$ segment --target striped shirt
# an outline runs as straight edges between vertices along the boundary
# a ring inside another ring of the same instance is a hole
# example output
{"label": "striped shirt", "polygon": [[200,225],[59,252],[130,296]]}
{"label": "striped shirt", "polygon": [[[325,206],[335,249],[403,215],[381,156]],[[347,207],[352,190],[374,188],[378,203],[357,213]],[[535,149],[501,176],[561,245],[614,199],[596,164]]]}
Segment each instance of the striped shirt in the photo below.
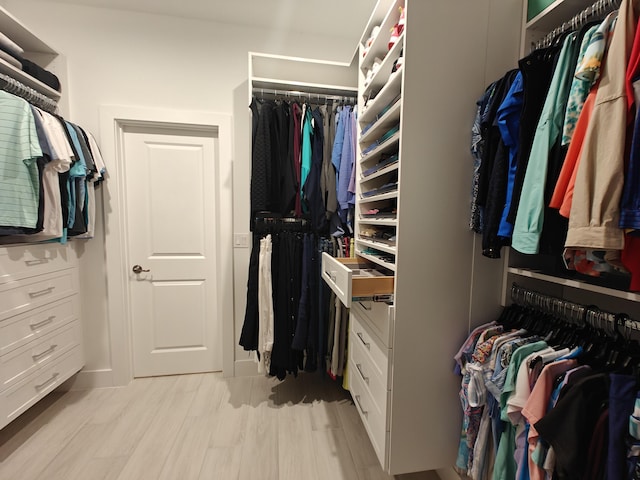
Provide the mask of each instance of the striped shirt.
{"label": "striped shirt", "polygon": [[42,151],[39,143],[33,115],[29,104],[22,99],[4,91],[0,91],[0,226],[35,228],[38,220],[39,190],[39,180],[36,159],[42,156]]}

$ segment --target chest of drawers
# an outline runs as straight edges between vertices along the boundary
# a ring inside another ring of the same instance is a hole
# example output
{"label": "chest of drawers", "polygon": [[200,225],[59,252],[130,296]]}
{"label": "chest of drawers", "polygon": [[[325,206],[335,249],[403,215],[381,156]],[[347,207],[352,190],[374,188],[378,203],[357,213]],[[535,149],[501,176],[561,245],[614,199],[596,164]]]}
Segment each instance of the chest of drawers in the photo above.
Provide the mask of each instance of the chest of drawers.
{"label": "chest of drawers", "polygon": [[68,245],[50,244],[13,246],[0,248],[0,429],[7,424],[82,368],[84,361],[80,315],[78,261],[74,251]]}

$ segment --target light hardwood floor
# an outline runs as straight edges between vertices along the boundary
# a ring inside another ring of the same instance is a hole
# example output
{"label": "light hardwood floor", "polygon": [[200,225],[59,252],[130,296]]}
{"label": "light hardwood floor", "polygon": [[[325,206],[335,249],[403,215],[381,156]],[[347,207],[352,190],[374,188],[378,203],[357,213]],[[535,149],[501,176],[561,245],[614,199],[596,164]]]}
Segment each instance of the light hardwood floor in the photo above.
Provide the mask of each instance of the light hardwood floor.
{"label": "light hardwood floor", "polygon": [[[264,377],[223,378],[219,373],[136,379],[126,387],[51,394],[0,432],[0,479],[5,480],[245,480],[379,480],[392,478],[382,472],[357,412],[347,393],[338,388],[333,381],[316,374],[303,374],[282,382]],[[405,480],[438,480],[434,472],[425,472],[395,477]]]}

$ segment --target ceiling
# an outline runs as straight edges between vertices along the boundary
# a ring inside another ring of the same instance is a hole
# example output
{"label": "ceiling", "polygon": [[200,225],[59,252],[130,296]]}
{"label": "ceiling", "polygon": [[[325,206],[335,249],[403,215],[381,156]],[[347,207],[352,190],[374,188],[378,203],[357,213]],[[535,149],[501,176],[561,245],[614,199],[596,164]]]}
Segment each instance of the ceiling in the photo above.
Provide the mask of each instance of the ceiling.
{"label": "ceiling", "polygon": [[177,0],[53,0],[63,3],[157,14],[266,28],[275,30],[303,32],[353,39],[354,45],[358,40],[375,5],[377,0]]}

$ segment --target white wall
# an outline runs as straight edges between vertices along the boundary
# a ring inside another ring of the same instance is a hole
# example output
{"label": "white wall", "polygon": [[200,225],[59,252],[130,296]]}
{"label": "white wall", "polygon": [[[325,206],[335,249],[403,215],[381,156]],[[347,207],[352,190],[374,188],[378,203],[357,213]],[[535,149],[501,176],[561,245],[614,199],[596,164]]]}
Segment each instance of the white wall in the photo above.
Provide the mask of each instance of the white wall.
{"label": "white wall", "polygon": [[[69,79],[67,87],[70,94],[70,119],[99,135],[99,105],[125,105],[174,109],[212,111],[234,115],[235,140],[234,163],[234,232],[247,232],[249,215],[250,129],[247,102],[248,52],[252,51],[349,62],[355,46],[352,40],[338,37],[325,37],[145,14],[30,0],[2,0],[2,4],[14,15],[67,57]],[[95,238],[82,248],[81,254],[86,356],[86,371],[109,371],[111,367],[106,278],[104,263],[104,243],[109,230],[100,217]],[[237,248],[234,252],[234,313],[236,329],[234,338],[237,343],[244,313],[244,302],[249,250]],[[236,345],[236,359],[248,358],[248,354]]]}

